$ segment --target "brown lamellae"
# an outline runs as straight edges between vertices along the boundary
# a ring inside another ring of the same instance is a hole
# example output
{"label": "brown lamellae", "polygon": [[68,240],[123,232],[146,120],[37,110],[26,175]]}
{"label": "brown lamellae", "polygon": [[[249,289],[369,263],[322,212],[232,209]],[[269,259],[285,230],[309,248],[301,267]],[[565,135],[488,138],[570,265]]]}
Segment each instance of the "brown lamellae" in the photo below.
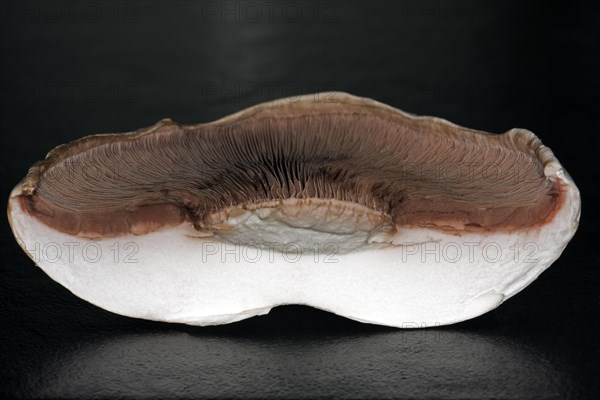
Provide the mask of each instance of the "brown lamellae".
{"label": "brown lamellae", "polygon": [[290,198],[320,198],[354,202],[388,214],[396,226],[420,226],[452,231],[493,231],[531,228],[547,222],[560,207],[562,190],[559,185],[545,176],[538,152],[543,145],[535,137],[516,134],[492,135],[459,127],[434,118],[418,118],[369,100],[345,97],[335,102],[325,103],[305,101],[262,105],[213,123],[185,127],[166,119],[154,126],[131,134],[91,136],[57,148],[43,161],[33,166],[24,183],[20,200],[22,208],[49,226],[66,233],[91,237],[112,237],[130,233],[142,234],[164,227],[191,221],[199,230],[208,215],[227,207]]}

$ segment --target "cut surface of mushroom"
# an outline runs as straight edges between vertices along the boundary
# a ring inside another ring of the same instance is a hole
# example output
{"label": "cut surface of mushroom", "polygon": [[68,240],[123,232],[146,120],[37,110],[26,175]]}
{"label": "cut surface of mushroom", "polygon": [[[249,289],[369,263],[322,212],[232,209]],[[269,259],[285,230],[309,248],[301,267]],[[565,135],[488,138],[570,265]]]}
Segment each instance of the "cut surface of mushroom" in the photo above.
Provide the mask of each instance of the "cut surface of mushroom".
{"label": "cut surface of mushroom", "polygon": [[532,132],[516,128],[498,136],[461,127],[441,119],[411,115],[375,101],[338,92],[283,99],[255,106],[211,123],[183,126],[168,119],[132,133],[93,135],[56,148],[42,161],[36,163],[10,196],[8,212],[14,234],[23,248],[45,272],[79,296],[112,312],[135,317],[200,325],[226,323],[265,313],[279,304],[305,304],[365,322],[401,327],[432,326],[462,321],[490,310],[528,285],[557,258],[576,231],[580,210],[579,190],[551,152]]}

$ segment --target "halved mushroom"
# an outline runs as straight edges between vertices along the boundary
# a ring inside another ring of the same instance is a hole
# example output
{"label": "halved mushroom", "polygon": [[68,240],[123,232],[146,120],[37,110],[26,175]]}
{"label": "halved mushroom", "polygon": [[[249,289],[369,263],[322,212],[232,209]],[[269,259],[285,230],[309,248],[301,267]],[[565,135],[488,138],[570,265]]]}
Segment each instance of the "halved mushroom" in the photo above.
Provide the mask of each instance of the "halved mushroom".
{"label": "halved mushroom", "polygon": [[364,322],[401,327],[418,327],[448,324],[474,317],[493,309],[529,284],[558,257],[577,229],[581,202],[576,186],[551,152],[532,132],[517,128],[498,136],[465,128],[439,118],[414,116],[375,101],[340,93],[301,96],[262,104],[208,124],[182,126],[168,119],[133,133],[89,136],[52,150],[44,161],[36,163],[10,196],[8,215],[18,243],[48,275],[83,299],[118,314],[147,319],[203,325],[228,323],[268,312],[272,307],[284,304],[305,304]]}

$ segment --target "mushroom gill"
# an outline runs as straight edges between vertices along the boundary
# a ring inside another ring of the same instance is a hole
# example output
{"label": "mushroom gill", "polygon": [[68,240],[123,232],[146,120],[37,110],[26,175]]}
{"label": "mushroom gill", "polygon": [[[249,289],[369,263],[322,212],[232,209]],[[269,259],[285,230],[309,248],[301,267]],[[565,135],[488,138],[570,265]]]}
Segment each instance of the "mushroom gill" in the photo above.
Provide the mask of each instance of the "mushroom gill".
{"label": "mushroom gill", "polygon": [[31,169],[23,185],[22,204],[28,212],[49,226],[62,232],[89,237],[113,237],[131,233],[140,234],[190,221],[198,231],[212,231],[211,216],[223,210],[289,199],[321,199],[361,205],[382,215],[393,230],[414,226],[457,231],[479,231],[524,229],[544,222],[557,206],[560,190],[559,184],[545,175],[542,143],[526,130],[515,130],[496,135],[465,129],[435,118],[418,118],[366,99],[338,95],[334,102],[319,102],[308,99],[260,105],[214,123],[186,126],[167,120],[133,133],[90,136],[59,147]]}

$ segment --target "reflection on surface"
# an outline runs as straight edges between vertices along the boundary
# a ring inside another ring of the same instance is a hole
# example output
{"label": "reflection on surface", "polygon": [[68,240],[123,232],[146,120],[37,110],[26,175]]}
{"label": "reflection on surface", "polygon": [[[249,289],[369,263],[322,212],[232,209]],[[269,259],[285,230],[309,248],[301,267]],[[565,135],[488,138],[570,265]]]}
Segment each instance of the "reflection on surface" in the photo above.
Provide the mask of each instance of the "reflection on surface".
{"label": "reflection on surface", "polygon": [[325,396],[450,398],[554,398],[568,396],[571,378],[531,345],[507,340],[500,336],[477,333],[471,329],[394,330],[365,325],[327,316],[322,312],[304,307],[282,307],[273,311],[285,320],[293,318],[294,312],[302,318],[311,317],[325,321],[325,331],[269,326],[279,318],[262,317],[227,327],[199,328],[176,325],[151,324],[142,332],[105,335],[76,344],[59,358],[43,360],[38,376],[29,378],[39,382],[37,396],[68,397],[83,395],[109,396],[212,397],[241,397],[251,393],[268,398],[291,397],[315,398]]}

